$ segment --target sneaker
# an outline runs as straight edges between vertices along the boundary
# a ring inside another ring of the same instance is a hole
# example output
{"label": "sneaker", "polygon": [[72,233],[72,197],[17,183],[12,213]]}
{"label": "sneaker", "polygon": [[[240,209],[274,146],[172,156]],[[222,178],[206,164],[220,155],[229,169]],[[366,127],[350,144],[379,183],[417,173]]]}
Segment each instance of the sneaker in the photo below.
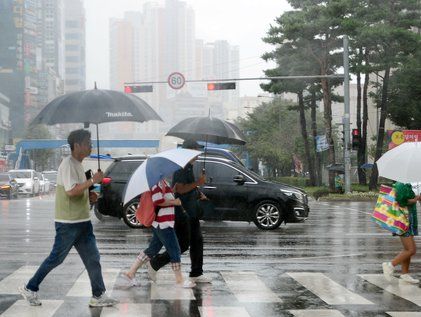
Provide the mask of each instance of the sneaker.
{"label": "sneaker", "polygon": [[400,281],[402,281],[406,283],[413,284],[419,284],[419,279],[416,279],[412,277],[408,274],[401,274],[400,277]]}
{"label": "sneaker", "polygon": [[386,280],[391,281],[393,276],[394,270],[394,266],[390,263],[392,262],[383,262],[382,265],[383,273]]}
{"label": "sneaker", "polygon": [[157,278],[157,272],[151,265],[149,261],[147,263],[147,268],[149,279],[154,282],[156,282]]}
{"label": "sneaker", "polygon": [[135,278],[132,278],[127,275],[127,272],[122,272],[121,276],[126,282],[130,284],[130,286],[137,286],[138,284],[138,283]]}
{"label": "sneaker", "polygon": [[212,283],[212,279],[209,277],[203,274],[202,275],[195,277],[190,277],[190,280],[196,283]]}
{"label": "sneaker", "polygon": [[102,295],[98,297],[92,296],[89,303],[89,307],[106,307],[113,306],[119,303],[118,302],[118,301],[110,297],[108,297],[104,292]]}
{"label": "sneaker", "polygon": [[18,289],[21,295],[28,301],[31,306],[38,306],[42,305],[42,304],[38,297],[38,293],[27,289],[25,285],[22,286],[18,288]]}
{"label": "sneaker", "polygon": [[182,283],[176,283],[176,286],[180,288],[192,288],[196,286],[196,285],[193,281],[189,280],[186,280]]}

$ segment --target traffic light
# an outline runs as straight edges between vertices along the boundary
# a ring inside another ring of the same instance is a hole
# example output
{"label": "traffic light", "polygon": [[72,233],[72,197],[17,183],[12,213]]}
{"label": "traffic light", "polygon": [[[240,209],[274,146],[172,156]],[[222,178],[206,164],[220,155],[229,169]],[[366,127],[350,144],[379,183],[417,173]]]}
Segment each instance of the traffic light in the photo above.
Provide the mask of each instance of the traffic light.
{"label": "traffic light", "polygon": [[124,88],[124,92],[127,93],[142,93],[153,92],[153,86],[151,85],[125,85]]}
{"label": "traffic light", "polygon": [[359,146],[360,146],[361,138],[360,130],[358,129],[352,129],[352,149],[354,150],[358,150]]}
{"label": "traffic light", "polygon": [[221,90],[231,90],[236,89],[236,83],[234,82],[224,82],[220,83],[208,83],[207,85],[207,89],[208,91]]}

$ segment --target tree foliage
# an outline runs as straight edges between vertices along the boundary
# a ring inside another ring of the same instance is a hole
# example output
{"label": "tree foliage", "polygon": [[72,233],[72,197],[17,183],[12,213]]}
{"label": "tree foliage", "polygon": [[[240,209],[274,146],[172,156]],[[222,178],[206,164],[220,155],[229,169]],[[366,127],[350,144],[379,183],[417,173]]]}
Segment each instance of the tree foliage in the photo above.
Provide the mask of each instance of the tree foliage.
{"label": "tree foliage", "polygon": [[294,154],[300,157],[304,157],[304,147],[300,132],[299,119],[295,111],[289,109],[295,105],[290,102],[277,98],[269,103],[264,103],[258,107],[244,119],[240,119],[237,123],[246,134],[247,138],[246,149],[254,159],[262,161],[268,169],[271,176],[290,176],[292,164]]}
{"label": "tree foliage", "polygon": [[[29,157],[33,161],[35,165],[35,169],[40,171],[44,170],[48,168],[48,160],[53,154],[53,150],[49,149],[32,149],[29,153]],[[45,125],[30,125],[25,132],[25,139],[51,139],[52,137]]]}

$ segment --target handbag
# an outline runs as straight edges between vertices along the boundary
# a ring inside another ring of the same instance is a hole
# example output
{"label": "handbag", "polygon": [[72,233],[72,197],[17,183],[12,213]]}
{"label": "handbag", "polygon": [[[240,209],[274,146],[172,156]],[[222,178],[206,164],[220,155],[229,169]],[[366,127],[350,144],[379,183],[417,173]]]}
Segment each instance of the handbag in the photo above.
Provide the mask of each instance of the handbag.
{"label": "handbag", "polygon": [[378,198],[372,216],[372,220],[376,223],[381,227],[397,235],[401,235],[408,231],[409,227],[409,221],[408,216],[409,212],[407,207],[402,207],[397,203],[396,198],[396,193],[394,188],[385,185],[381,185]]}

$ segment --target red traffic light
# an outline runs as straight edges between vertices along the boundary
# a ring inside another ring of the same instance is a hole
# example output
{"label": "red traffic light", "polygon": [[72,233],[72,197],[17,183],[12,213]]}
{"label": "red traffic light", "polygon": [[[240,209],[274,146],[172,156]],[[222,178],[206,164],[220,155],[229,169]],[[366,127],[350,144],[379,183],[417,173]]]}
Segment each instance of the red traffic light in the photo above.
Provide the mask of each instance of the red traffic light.
{"label": "red traffic light", "polygon": [[225,82],[221,83],[208,83],[207,86],[207,90],[231,90],[236,89],[236,83],[234,82]]}
{"label": "red traffic light", "polygon": [[153,86],[151,85],[131,85],[129,86],[125,85],[124,88],[124,92],[127,93],[140,93],[153,92]]}
{"label": "red traffic light", "polygon": [[360,136],[360,130],[358,129],[352,129],[352,136]]}

